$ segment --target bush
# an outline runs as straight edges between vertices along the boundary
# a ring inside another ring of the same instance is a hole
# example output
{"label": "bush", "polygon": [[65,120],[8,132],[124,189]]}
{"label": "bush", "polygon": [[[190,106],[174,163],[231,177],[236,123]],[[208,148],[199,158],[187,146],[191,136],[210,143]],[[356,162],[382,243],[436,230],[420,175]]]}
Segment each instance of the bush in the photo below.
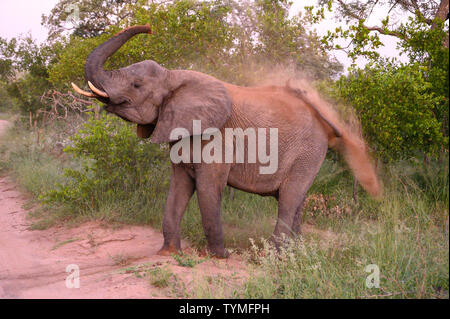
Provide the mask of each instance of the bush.
{"label": "bush", "polygon": [[336,82],[330,86],[326,93],[339,101],[350,104],[354,107],[360,119],[365,137],[371,147],[375,149],[378,157],[387,161],[410,158],[422,153],[435,154],[444,146],[448,146],[448,138],[443,135],[445,124],[436,116],[436,112],[443,98],[430,91],[431,84],[424,74],[423,68],[416,65],[395,67],[387,63],[383,65],[369,65],[362,69],[352,70],[349,75],[343,76]]}
{"label": "bush", "polygon": [[137,189],[150,181],[154,170],[159,168],[166,159],[164,152],[159,146],[137,138],[133,126],[115,117],[103,115],[98,119],[90,119],[77,134],[70,137],[71,144],[63,150],[72,156],[81,163],[81,169],[74,169],[70,168],[65,170],[65,176],[69,178],[67,183],[58,185],[57,189],[48,192],[43,197],[46,202],[57,202],[66,204],[75,208],[99,210],[99,203],[105,202],[125,200]]}

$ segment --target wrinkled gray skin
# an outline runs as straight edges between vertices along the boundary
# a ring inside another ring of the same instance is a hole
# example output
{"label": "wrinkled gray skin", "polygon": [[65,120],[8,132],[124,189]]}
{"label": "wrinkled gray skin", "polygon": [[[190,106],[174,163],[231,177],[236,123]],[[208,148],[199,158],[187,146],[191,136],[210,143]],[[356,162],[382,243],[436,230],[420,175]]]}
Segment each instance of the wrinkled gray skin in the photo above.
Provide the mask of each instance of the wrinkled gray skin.
{"label": "wrinkled gray skin", "polygon": [[289,235],[300,231],[301,210],[305,195],[319,170],[327,151],[330,132],[317,118],[313,111],[284,87],[243,88],[224,83],[210,76],[197,72],[181,70],[167,70],[153,61],[148,60],[113,71],[104,71],[103,65],[107,58],[135,34],[150,32],[146,25],[127,29],[96,48],[87,59],[85,70],[85,78],[108,94],[109,98],[98,98],[107,104],[106,110],[128,121],[139,124],[138,129],[144,130],[154,143],[174,142],[169,140],[171,130],[178,127],[186,128],[192,133],[192,120],[202,120],[202,129],[209,127],[220,128],[223,134],[225,128],[278,128],[279,152],[278,170],[272,175],[259,175],[259,163],[225,164],[173,164],[169,192],[164,214],[163,228],[164,244],[159,253],[164,255],[180,251],[180,222],[191,197],[196,190],[209,252],[218,257],[227,257],[229,253],[224,249],[221,220],[221,203],[222,191],[226,185],[252,193],[273,196],[278,199],[278,218],[274,232],[274,239],[283,234]]}

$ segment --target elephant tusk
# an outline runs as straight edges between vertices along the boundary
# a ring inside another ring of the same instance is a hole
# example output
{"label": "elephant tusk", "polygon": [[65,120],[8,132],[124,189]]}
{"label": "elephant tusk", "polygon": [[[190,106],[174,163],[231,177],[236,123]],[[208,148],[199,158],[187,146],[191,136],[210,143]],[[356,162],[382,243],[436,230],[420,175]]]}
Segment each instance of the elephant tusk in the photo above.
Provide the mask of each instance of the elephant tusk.
{"label": "elephant tusk", "polygon": [[79,88],[76,84],[72,82],[71,84],[73,88],[75,91],[76,92],[82,95],[89,97],[95,97],[95,95],[93,93],[85,91]]}
{"label": "elephant tusk", "polygon": [[106,98],[109,98],[108,94],[105,92],[96,88],[89,80],[88,83],[88,84],[91,90],[98,95]]}

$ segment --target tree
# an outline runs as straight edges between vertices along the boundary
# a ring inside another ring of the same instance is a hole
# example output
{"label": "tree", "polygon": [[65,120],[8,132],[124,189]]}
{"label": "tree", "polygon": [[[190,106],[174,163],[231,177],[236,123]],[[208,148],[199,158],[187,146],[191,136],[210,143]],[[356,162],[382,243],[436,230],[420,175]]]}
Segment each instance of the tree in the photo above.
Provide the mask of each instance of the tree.
{"label": "tree", "polygon": [[32,117],[36,112],[39,109],[43,106],[40,99],[44,92],[49,89],[48,74],[48,67],[57,50],[55,46],[51,48],[46,45],[39,45],[29,36],[21,38],[14,38],[9,41],[0,38],[0,58],[2,67],[2,77],[5,82],[4,86],[11,97],[17,100],[18,106]]}
{"label": "tree", "polygon": [[72,35],[83,38],[94,37],[102,34],[110,26],[118,25],[132,18],[134,13],[133,10],[138,0],[60,0],[52,10],[49,15],[42,15],[42,24],[48,28],[49,32],[49,40],[52,41],[58,39],[67,32]]}
{"label": "tree", "polygon": [[287,0],[259,0],[255,2],[246,1],[218,0],[203,2],[190,0],[164,2],[156,1],[149,4],[148,1],[137,1],[133,8],[133,14],[126,20],[107,27],[101,35],[87,38],[72,35],[57,62],[50,68],[50,81],[57,87],[67,86],[71,81],[82,81],[84,61],[93,48],[123,28],[131,24],[143,24],[150,23],[153,31],[152,36],[141,35],[130,40],[107,62],[106,68],[116,68],[151,58],[167,68],[193,69],[213,75],[223,80],[243,85],[255,84],[255,79],[259,80],[270,71],[281,66],[288,66],[296,71],[300,70],[314,78],[326,78],[334,75],[341,70],[341,65],[330,58],[321,46],[319,36],[307,31],[307,27],[311,22],[309,16],[289,18],[288,13],[290,6]]}
{"label": "tree", "polygon": [[[135,9],[132,24],[145,24],[151,22],[153,36],[143,35],[135,37],[129,41],[113,56],[106,62],[106,68],[118,68],[147,59],[152,59],[164,66],[170,68],[181,68],[203,70],[201,71],[214,69],[213,65],[224,59],[232,40],[230,27],[224,21],[228,9],[219,2],[202,3],[189,1],[178,1],[174,4],[159,4],[155,3],[143,6],[139,2]],[[109,26],[102,35],[86,39],[73,35],[69,39],[66,46],[57,62],[50,68],[50,81],[57,87],[69,87],[70,81],[82,81],[84,64],[89,53],[97,46],[126,26],[129,22],[122,24]]]}
{"label": "tree", "polygon": [[[187,0],[161,1],[134,0],[130,1],[116,0],[60,0],[48,16],[43,16],[43,23],[49,30],[49,37],[46,43],[39,45],[29,36],[8,41],[0,38],[0,78],[9,93],[18,103],[23,110],[33,116],[74,98],[63,91],[71,90],[70,82],[84,83],[83,68],[88,54],[97,46],[122,29],[130,25],[151,23],[153,36],[141,35],[133,38],[108,60],[105,67],[112,69],[118,68],[147,59],[152,59],[170,69],[191,69],[207,73],[226,81],[241,85],[256,85],[272,71],[286,67],[294,72],[301,72],[315,79],[325,79],[336,75],[341,69],[341,65],[329,57],[316,34],[307,29],[315,22],[311,12],[289,18],[290,1],[286,0],[213,0],[209,1]],[[76,102],[88,105],[88,100]],[[60,97],[52,102],[51,97]]]}
{"label": "tree", "polygon": [[[379,35],[397,38],[398,42],[397,46],[401,54],[406,54],[410,60],[407,66],[393,59],[388,63],[398,71],[386,73],[395,77],[404,72],[405,68],[416,68],[413,79],[418,79],[417,72],[421,73],[426,89],[421,92],[435,103],[425,103],[429,108],[426,114],[431,114],[439,124],[443,139],[431,139],[430,143],[441,142],[440,147],[442,151],[448,147],[449,75],[448,24],[444,23],[448,16],[449,0],[434,1],[416,0],[396,0],[380,1],[376,0],[354,1],[346,1],[342,0],[332,1],[320,0],[321,6],[327,6],[330,11],[335,10],[337,19],[345,21],[348,27],[339,27],[330,32],[321,40],[329,49],[344,50],[353,61],[358,57],[365,57],[375,66],[380,57],[376,49],[384,45]],[[381,20],[381,25],[370,25],[366,22],[373,14],[383,8],[388,9],[385,18]],[[422,145],[426,152],[437,145]],[[339,45],[337,40],[347,40],[348,45]],[[427,131],[434,130],[434,126],[422,128]],[[402,93],[402,88],[393,86],[392,89],[399,89]],[[397,93],[393,95],[402,98]],[[384,80],[390,81],[389,77]],[[403,105],[407,108],[408,104]],[[431,124],[430,120],[426,123]]]}
{"label": "tree", "polygon": [[13,41],[7,41],[7,40],[0,37],[0,79],[4,81],[6,81],[10,79],[14,76],[14,69],[13,64],[14,62],[12,58],[15,46],[15,42]]}
{"label": "tree", "polygon": [[233,12],[235,17],[236,41],[238,45],[234,58],[230,64],[232,68],[249,69],[249,64],[254,63],[254,68],[262,71],[255,71],[244,83],[252,83],[255,79],[261,79],[261,74],[285,67],[291,69],[293,73],[300,72],[313,79],[322,79],[332,77],[342,71],[342,65],[336,60],[330,57],[321,43],[318,35],[312,30],[315,19],[310,9],[304,15],[298,14],[289,19],[289,13],[292,3],[287,0],[258,0],[254,1],[240,1],[232,4]]}
{"label": "tree", "polygon": [[[408,17],[408,21],[415,21],[421,24],[423,28],[431,30],[439,29],[442,31],[440,44],[441,43],[443,47],[448,48],[448,27],[443,22],[448,19],[449,7],[449,0],[441,0],[440,2],[424,0],[389,0],[385,1],[373,0],[356,1],[352,0],[348,1],[342,0],[333,1],[321,0],[318,2],[323,6],[327,6],[330,12],[334,8],[337,13],[335,17],[340,21],[344,20],[349,27],[345,28],[339,27],[333,32],[329,32],[323,41],[331,48],[344,50],[352,58],[363,55],[369,58],[376,58],[379,56],[374,50],[383,45],[379,38],[379,34],[395,37],[401,41],[407,43],[412,40],[410,29],[405,28],[404,17]],[[384,8],[389,8],[385,18],[381,20],[381,25],[367,25],[367,20],[376,12],[382,12]],[[350,39],[348,46],[333,45],[336,38]]]}
{"label": "tree", "polygon": [[387,161],[410,158],[424,152],[429,155],[438,153],[440,145],[448,143],[448,139],[443,136],[440,123],[434,114],[436,107],[439,103],[439,97],[430,92],[431,83],[424,76],[420,65],[411,65],[400,67],[395,66],[387,61],[383,61],[376,64],[369,64],[363,69],[353,68],[347,76],[342,76],[335,84],[324,86],[324,90],[339,102],[350,103],[357,113],[360,119],[365,138],[375,151],[378,158]]}

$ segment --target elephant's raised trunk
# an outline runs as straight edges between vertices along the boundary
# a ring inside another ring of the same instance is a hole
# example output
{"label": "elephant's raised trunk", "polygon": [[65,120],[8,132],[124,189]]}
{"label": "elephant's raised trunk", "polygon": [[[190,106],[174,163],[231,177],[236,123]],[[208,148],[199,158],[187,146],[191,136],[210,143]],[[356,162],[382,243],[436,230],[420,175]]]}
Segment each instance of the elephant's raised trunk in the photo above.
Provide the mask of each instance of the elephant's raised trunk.
{"label": "elephant's raised trunk", "polygon": [[102,88],[104,83],[109,77],[108,73],[104,70],[103,66],[107,59],[113,54],[126,42],[135,35],[141,33],[147,33],[151,34],[151,29],[149,25],[134,26],[127,28],[121,31],[107,41],[100,45],[91,52],[86,61],[85,68],[85,80],[93,83],[96,88]]}

